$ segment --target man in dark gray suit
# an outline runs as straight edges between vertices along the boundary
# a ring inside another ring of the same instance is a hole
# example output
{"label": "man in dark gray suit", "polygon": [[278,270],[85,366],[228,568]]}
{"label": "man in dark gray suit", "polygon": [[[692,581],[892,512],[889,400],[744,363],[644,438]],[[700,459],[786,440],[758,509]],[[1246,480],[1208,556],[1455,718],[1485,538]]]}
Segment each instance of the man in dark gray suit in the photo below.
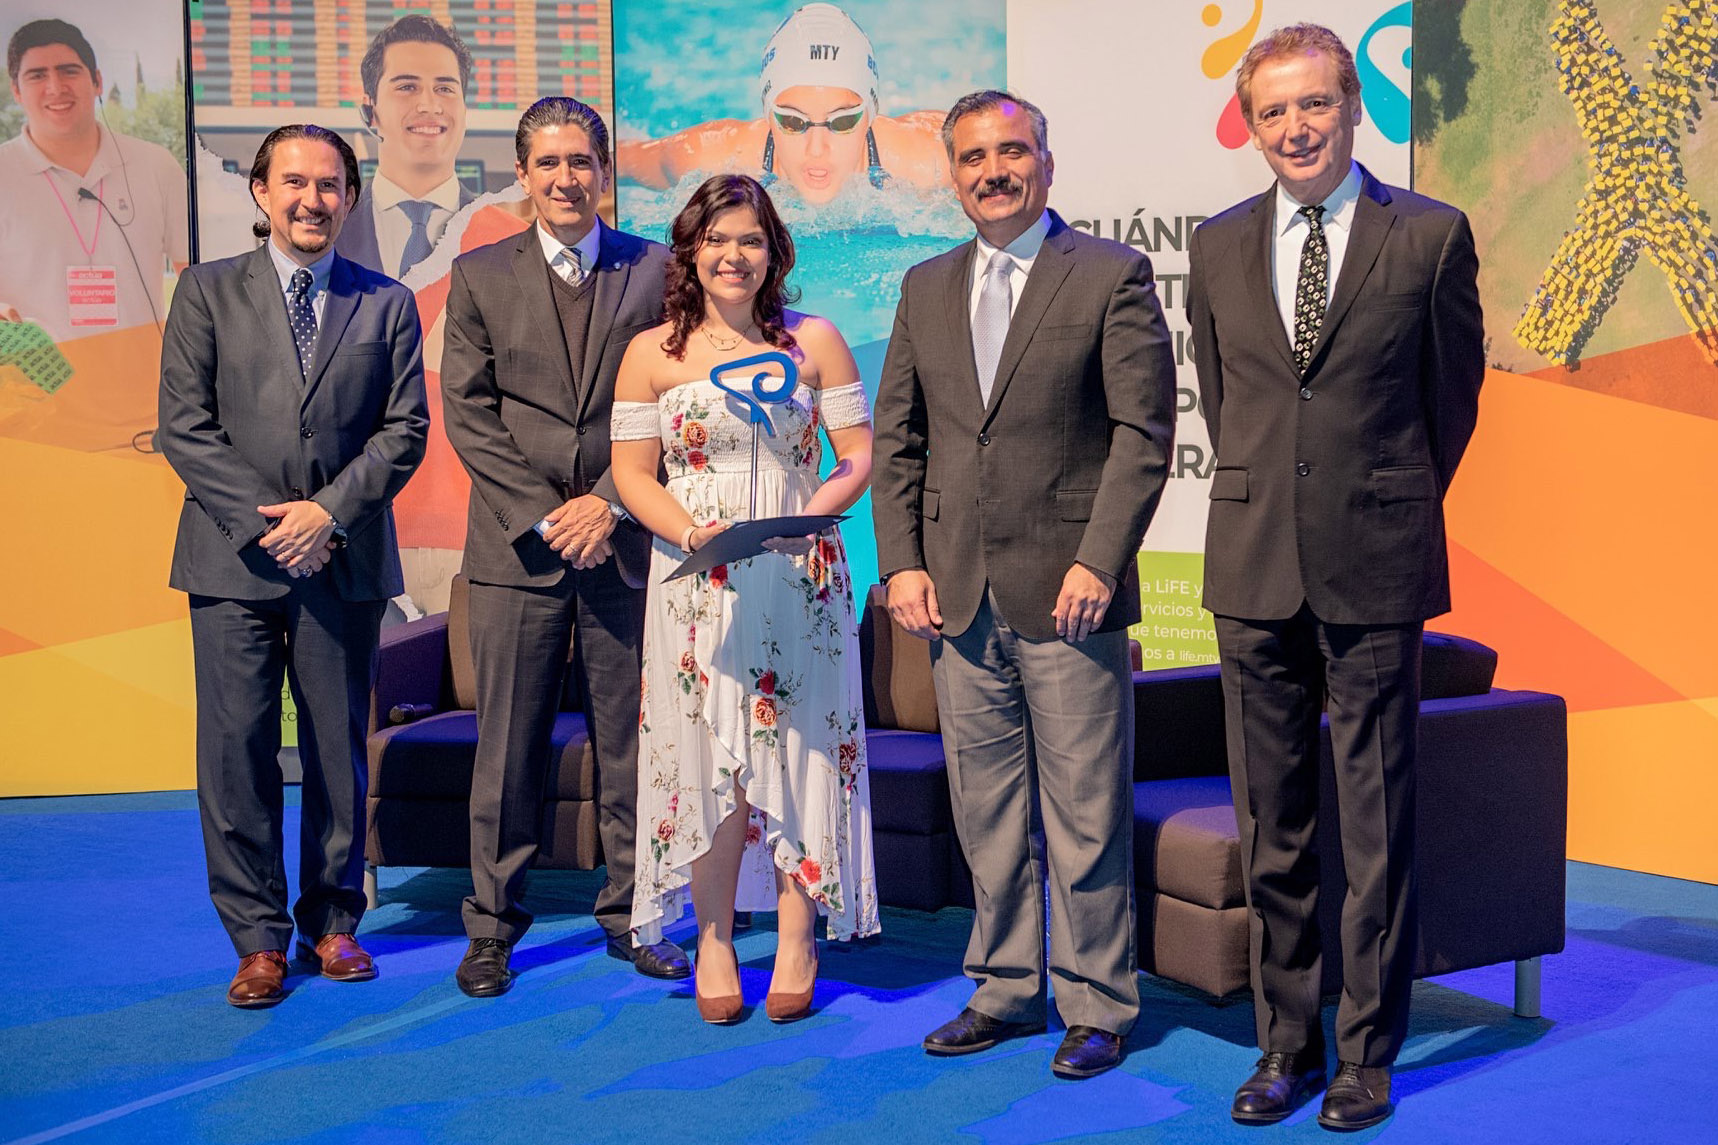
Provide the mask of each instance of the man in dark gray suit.
{"label": "man in dark gray suit", "polygon": [[400,279],[431,254],[453,216],[476,197],[456,177],[455,165],[466,134],[466,93],[471,85],[472,53],[458,35],[429,16],[413,12],[393,22],[375,36],[360,62],[361,121],[377,144],[377,170],[365,186],[338,241],[339,254]]}
{"label": "man in dark gray suit", "polygon": [[1124,246],[1078,234],[1046,207],[1053,171],[1043,113],[1007,92],[981,91],[957,101],[942,128],[954,185],[978,238],[907,272],[877,400],[873,496],[879,555],[892,616],[910,632],[929,640],[956,824],[973,876],[976,914],[965,967],[978,988],[966,1010],[924,1039],[930,1054],[965,1054],[1045,1027],[1043,883],[1029,837],[1040,804],[1051,900],[1050,978],[1067,1033],[1051,1064],[1061,1077],[1089,1077],[1115,1066],[1138,1010],[1132,868],[1133,705],[1126,627],[1140,617],[1135,557],[1164,485],[1173,426],[1173,358],[1148,259]]}
{"label": "man in dark gray suit", "polygon": [[[422,459],[428,425],[416,305],[405,287],[334,254],[333,244],[358,191],[357,161],[344,139],[321,127],[291,124],[265,138],[252,170],[251,192],[267,218],[266,241],[256,252],[188,268],[179,281],[165,328],[159,403],[161,449],[188,488],[171,566],[170,585],[189,594],[196,676],[198,793],[212,899],[242,961],[227,998],[241,1008],[273,1005],[283,997],[286,949],[296,918],[301,954],[337,981],[372,978],[374,965],[353,937],[364,909],[365,734],[380,624],[386,601],[403,587],[390,503]],[[293,692],[303,773],[300,896],[288,915],[282,841],[282,778],[278,763],[283,672]]]}
{"label": "man in dark gray suit", "polygon": [[1318,1121],[1332,1129],[1363,1129],[1390,1116],[1390,1068],[1404,1040],[1417,943],[1414,903],[1414,766],[1423,621],[1450,607],[1442,502],[1475,424],[1484,366],[1473,234],[1460,210],[1378,181],[1351,159],[1362,96],[1353,58],[1333,32],[1314,24],[1274,31],[1248,50],[1236,86],[1254,141],[1277,178],[1275,186],[1204,223],[1192,238],[1188,309],[1204,411],[1217,461],[1210,492],[1204,603],[1216,616],[1231,771],[1251,917],[1255,1003],[1262,1059],[1234,1098],[1233,1117],[1244,1124],[1280,1121],[1325,1083],[1325,1041],[1320,1022],[1317,825],[1321,710],[1329,712],[1342,853],[1349,890],[1341,911],[1343,990],[1336,1020],[1338,1072],[1326,1091]]}
{"label": "man in dark gray suit", "polygon": [[608,875],[594,912],[608,936],[608,952],[656,978],[689,977],[685,953],[670,941],[634,948],[631,935],[642,632],[650,538],[623,514],[609,474],[609,427],[616,373],[630,338],[662,320],[666,248],[601,225],[596,209],[612,173],[607,131],[595,110],[569,97],[547,97],[526,110],[517,133],[517,175],[536,209],[537,221],[523,233],[467,253],[453,262],[441,377],[448,438],[472,478],[464,572],[470,582],[470,625],[477,694],[478,745],[470,804],[473,893],[463,907],[470,945],[456,978],[473,997],[501,994],[511,983],[510,951],[532,921],[520,902],[527,870],[537,853],[554,718],[567,670],[576,673],[598,772],[598,824]]}

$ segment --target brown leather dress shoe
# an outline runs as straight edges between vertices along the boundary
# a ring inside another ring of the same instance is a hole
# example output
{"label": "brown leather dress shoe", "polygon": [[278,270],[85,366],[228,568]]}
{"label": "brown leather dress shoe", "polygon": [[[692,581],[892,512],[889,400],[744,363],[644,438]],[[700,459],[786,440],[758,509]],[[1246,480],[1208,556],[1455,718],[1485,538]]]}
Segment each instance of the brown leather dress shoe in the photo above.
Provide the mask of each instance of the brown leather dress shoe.
{"label": "brown leather dress shoe", "polygon": [[322,937],[313,948],[301,938],[298,951],[300,959],[319,965],[322,977],[337,981],[361,981],[373,979],[376,975],[372,958],[349,933],[334,933]]}
{"label": "brown leather dress shoe", "polygon": [[243,1008],[263,1008],[275,1005],[284,998],[284,982],[287,972],[287,964],[283,951],[266,950],[253,953],[243,958],[227,992],[227,1001],[233,1006]]}

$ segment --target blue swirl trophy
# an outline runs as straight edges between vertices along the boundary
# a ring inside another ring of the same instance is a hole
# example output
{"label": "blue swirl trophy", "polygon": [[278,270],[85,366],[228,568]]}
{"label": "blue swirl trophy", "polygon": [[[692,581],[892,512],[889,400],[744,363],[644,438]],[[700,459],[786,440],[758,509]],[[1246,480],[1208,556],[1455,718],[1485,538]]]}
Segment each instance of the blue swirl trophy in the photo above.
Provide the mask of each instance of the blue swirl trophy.
{"label": "blue swirl trophy", "polygon": [[[752,451],[747,521],[730,526],[681,563],[666,579],[670,580],[766,553],[766,542],[778,538],[805,536],[823,531],[846,519],[844,515],[795,515],[756,519],[759,430],[772,437],[776,435],[767,407],[788,401],[797,386],[799,370],[792,357],[779,351],[770,351],[713,367],[709,375],[711,382],[745,406],[752,432]],[[723,377],[749,368],[757,368],[748,383],[732,384]],[[784,371],[779,376],[759,367],[777,365]]]}

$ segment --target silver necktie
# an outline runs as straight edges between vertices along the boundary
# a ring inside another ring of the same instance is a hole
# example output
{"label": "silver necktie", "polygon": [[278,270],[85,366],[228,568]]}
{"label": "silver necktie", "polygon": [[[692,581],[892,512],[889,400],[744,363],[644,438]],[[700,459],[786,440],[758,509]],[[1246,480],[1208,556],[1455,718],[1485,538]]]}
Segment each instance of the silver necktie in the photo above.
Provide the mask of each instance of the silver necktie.
{"label": "silver necktie", "polygon": [[982,403],[988,406],[1011,316],[1012,290],[1010,276],[1015,261],[1005,252],[999,250],[992,255],[987,265],[973,322],[973,346]]}

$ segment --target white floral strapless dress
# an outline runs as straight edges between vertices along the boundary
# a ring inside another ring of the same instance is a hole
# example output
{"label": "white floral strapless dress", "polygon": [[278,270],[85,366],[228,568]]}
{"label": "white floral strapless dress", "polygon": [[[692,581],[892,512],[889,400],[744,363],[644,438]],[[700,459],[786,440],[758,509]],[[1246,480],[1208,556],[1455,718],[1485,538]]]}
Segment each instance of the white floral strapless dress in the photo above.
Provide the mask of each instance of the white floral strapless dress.
{"label": "white floral strapless dress", "polygon": [[[690,901],[690,864],[708,851],[714,830],[736,809],[736,784],[752,805],[735,909],[774,910],[777,871],[801,884],[827,919],[830,938],[846,939],[878,932],[858,639],[852,587],[841,541],[825,533],[807,558],[768,554],[665,583],[686,554],[659,538],[654,545],[644,641],[635,889],[632,923],[638,943],[660,942],[663,926],[680,919]],[[613,422],[614,440],[661,437],[668,489],[698,523],[800,513],[819,483],[822,424],[840,428],[870,419],[863,391],[857,384],[821,392],[799,385],[785,402],[767,405],[775,434],[757,431],[756,507],[751,509],[754,432],[744,404],[705,378],[672,387],[655,403],[616,403]]]}

